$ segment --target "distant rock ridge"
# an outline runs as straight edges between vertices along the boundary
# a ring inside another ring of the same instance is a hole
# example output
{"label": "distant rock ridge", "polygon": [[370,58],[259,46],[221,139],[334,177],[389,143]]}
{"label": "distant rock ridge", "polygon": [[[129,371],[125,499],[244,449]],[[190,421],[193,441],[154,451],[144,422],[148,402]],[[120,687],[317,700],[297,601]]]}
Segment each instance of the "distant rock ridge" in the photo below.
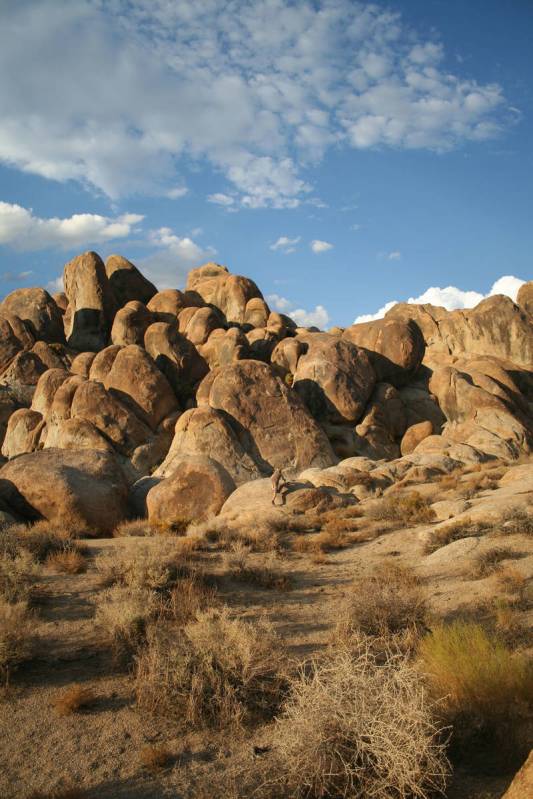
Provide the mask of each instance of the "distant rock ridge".
{"label": "distant rock ridge", "polygon": [[[49,474],[66,474],[78,455],[79,470],[88,469],[87,489],[81,479],[64,479],[70,513],[78,506],[88,522],[103,530],[89,497],[81,497],[116,465],[120,478],[143,508],[172,507],[176,516],[205,504],[217,513],[231,492],[246,483],[269,476],[274,468],[282,468],[288,478],[359,458],[379,462],[454,451],[513,460],[533,450],[533,281],[522,286],[516,303],[501,295],[490,297],[471,310],[451,311],[429,305],[397,304],[381,320],[323,331],[299,327],[290,317],[271,311],[256,283],[212,262],[191,270],[185,287],[158,292],[130,260],[115,254],[104,263],[96,252],[87,252],[71,260],[64,269],[64,292],[53,296],[41,288],[16,289],[0,303],[0,444],[4,465],[0,470],[0,503],[20,519],[54,513],[33,484],[42,480],[45,494]],[[121,495],[114,512],[120,517],[134,512]],[[32,491],[20,476],[22,460],[31,472]],[[204,497],[210,485],[218,498],[208,502]]]}

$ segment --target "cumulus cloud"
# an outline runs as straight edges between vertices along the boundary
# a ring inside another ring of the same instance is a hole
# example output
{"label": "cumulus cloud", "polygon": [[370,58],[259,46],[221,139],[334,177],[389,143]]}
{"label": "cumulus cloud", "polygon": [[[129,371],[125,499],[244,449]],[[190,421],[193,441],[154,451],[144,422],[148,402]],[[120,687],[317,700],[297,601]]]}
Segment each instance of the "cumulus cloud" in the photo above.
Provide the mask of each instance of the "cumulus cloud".
{"label": "cumulus cloud", "polygon": [[1,4],[0,21],[4,34],[0,59],[0,162],[59,182],[74,179],[114,198],[139,192],[178,197],[188,168],[207,163],[228,180],[227,197],[235,191],[235,203],[250,208],[290,208],[308,200],[312,188],[304,171],[320,160],[328,148],[342,146],[362,149],[374,147],[421,148],[441,151],[496,136],[517,118],[517,111],[507,107],[501,86],[454,74],[444,62],[443,47],[409,27],[399,14],[380,4],[343,0],[253,0],[204,0],[200,3],[155,0],[30,0]]}
{"label": "cumulus cloud", "polygon": [[311,249],[315,254],[319,254],[327,251],[333,249],[333,244],[325,241],[317,240],[313,240],[310,245]]}
{"label": "cumulus cloud", "polygon": [[105,242],[129,236],[145,217],[137,214],[124,214],[114,218],[89,213],[75,214],[67,218],[52,218],[44,219],[34,215],[32,210],[21,206],[0,201],[0,245],[6,245],[21,251],[27,251],[57,247],[66,249]]}
{"label": "cumulus cloud", "polygon": [[390,260],[400,260],[402,256],[400,251],[394,250],[396,251],[389,252],[387,255],[387,259]]}
{"label": "cumulus cloud", "polygon": [[185,186],[175,187],[170,189],[166,192],[166,196],[170,199],[178,199],[188,194],[188,188]]}
{"label": "cumulus cloud", "polygon": [[301,241],[301,237],[299,236],[292,239],[286,236],[282,236],[277,239],[277,241],[270,245],[270,250],[275,251],[280,250],[286,254],[291,253],[295,251],[295,246]]}
{"label": "cumulus cloud", "polygon": [[[508,275],[497,279],[487,294],[483,294],[474,290],[466,291],[451,285],[444,288],[430,287],[419,296],[404,301],[410,304],[430,304],[443,307],[450,311],[454,310],[474,307],[485,298],[498,294],[503,294],[515,301],[520,287],[525,281],[517,277]],[[388,302],[373,314],[364,314],[359,316],[354,320],[354,324],[376,320],[384,317],[387,312],[399,302],[398,299]]]}
{"label": "cumulus cloud", "polygon": [[204,262],[210,260],[217,251],[211,247],[203,247],[198,244],[189,236],[178,236],[171,228],[163,227],[149,232],[148,241],[157,248],[156,252],[140,261],[139,265],[148,278],[161,290],[167,288],[176,288],[183,285],[188,271],[192,268],[200,265]]}
{"label": "cumulus cloud", "polygon": [[295,307],[294,303],[286,298],[277,294],[271,294],[267,296],[267,301],[270,307],[279,312],[289,315],[299,326],[306,327],[316,326],[322,329],[329,324],[330,317],[328,312],[323,305],[318,305],[312,310],[308,311],[304,309]]}

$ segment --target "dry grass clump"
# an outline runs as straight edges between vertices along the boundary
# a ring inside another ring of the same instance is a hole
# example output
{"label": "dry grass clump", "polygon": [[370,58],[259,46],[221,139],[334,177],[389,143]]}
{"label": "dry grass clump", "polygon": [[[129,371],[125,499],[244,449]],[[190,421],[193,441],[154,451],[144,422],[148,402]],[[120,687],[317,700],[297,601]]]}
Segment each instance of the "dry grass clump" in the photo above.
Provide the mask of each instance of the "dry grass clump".
{"label": "dry grass clump", "polygon": [[472,522],[470,517],[462,519],[432,530],[426,542],[424,549],[425,554],[429,554],[457,540],[469,537],[476,537],[485,533],[488,529],[485,524],[478,522]]}
{"label": "dry grass clump", "polygon": [[97,566],[105,581],[110,584],[117,583],[133,589],[146,589],[154,591],[164,591],[170,589],[180,574],[187,568],[187,552],[180,551],[175,543],[160,539],[149,543],[128,548],[126,552],[116,553],[112,556],[104,555],[97,558]]}
{"label": "dry grass clump", "polygon": [[71,787],[59,787],[49,791],[33,791],[25,797],[27,799],[85,799],[86,793],[80,789],[73,786]]}
{"label": "dry grass clump", "polygon": [[511,534],[515,533],[529,536],[533,536],[533,513],[524,508],[513,507],[507,509],[502,516],[498,530],[499,534]]}
{"label": "dry grass clump", "polygon": [[251,549],[238,543],[233,546],[233,550],[225,555],[225,566],[226,572],[231,579],[252,585],[262,589],[284,591],[292,590],[292,581],[289,575],[284,572],[281,560],[276,553],[269,553],[262,561],[260,565],[255,565],[250,562]]}
{"label": "dry grass clump", "polygon": [[34,635],[34,622],[25,602],[12,603],[0,598],[0,679],[7,680],[11,671],[18,665],[31,657],[33,651]]}
{"label": "dry grass clump", "polygon": [[494,629],[498,636],[509,646],[513,648],[529,641],[530,632],[528,626],[524,621],[519,608],[515,602],[505,597],[497,597],[494,601]]}
{"label": "dry grass clump", "polygon": [[454,737],[457,744],[497,745],[495,750],[520,756],[519,723],[523,713],[531,706],[533,699],[533,663],[526,655],[512,652],[498,639],[489,635],[480,624],[456,620],[453,624],[438,626],[420,642],[420,665],[428,679],[432,694],[441,701],[445,720],[453,725]]}
{"label": "dry grass clump", "polygon": [[199,612],[216,606],[220,603],[215,589],[204,575],[197,573],[192,573],[191,575],[181,578],[168,596],[160,600],[157,610],[157,619],[170,621],[179,626],[183,626],[193,620]]}
{"label": "dry grass clump", "polygon": [[428,607],[426,597],[416,573],[406,567],[391,563],[384,562],[365,575],[356,579],[343,604],[339,609],[339,621],[336,628],[335,639],[346,644],[353,638],[357,640],[361,633],[386,639],[399,634],[403,636],[407,634],[416,636],[426,625],[428,614]]}
{"label": "dry grass clump", "polygon": [[95,619],[106,639],[113,647],[116,656],[125,657],[130,657],[145,640],[148,622],[155,617],[158,605],[156,595],[145,588],[115,585],[99,595],[96,611]]}
{"label": "dry grass clump", "polygon": [[37,562],[43,563],[51,555],[64,549],[76,536],[76,532],[70,525],[60,526],[56,525],[46,520],[42,520],[30,525],[18,524],[9,528],[8,533],[12,538],[16,540],[19,547],[28,551]]}
{"label": "dry grass clump", "polygon": [[257,718],[270,717],[278,707],[285,683],[281,668],[282,660],[279,643],[269,624],[263,620],[250,624],[240,619],[231,618],[228,608],[203,610],[178,633],[155,627],[150,632],[147,645],[137,659],[135,683],[138,705],[151,712],[169,716],[186,725],[221,728],[232,725],[239,725]]}
{"label": "dry grass clump", "polygon": [[313,662],[292,681],[290,694],[275,725],[273,737],[276,779],[284,789],[281,795],[295,797],[349,797],[353,799],[382,799],[416,797],[423,799],[443,790],[449,769],[439,729],[432,717],[432,710],[416,672],[403,657],[395,656],[383,663],[377,661],[368,645],[355,654],[343,650],[321,663]]}
{"label": "dry grass clump", "polygon": [[426,500],[417,492],[410,492],[399,494],[391,494],[382,499],[380,502],[369,511],[369,515],[376,520],[399,522],[412,525],[426,523],[432,521],[435,517],[435,513]]}
{"label": "dry grass clump", "polygon": [[499,567],[496,573],[496,578],[499,588],[506,593],[512,596],[514,603],[520,606],[526,605],[530,597],[530,586],[529,582],[523,573],[516,567],[509,565]]}
{"label": "dry grass clump", "polygon": [[30,553],[24,550],[15,548],[0,550],[0,599],[13,603],[24,601],[29,602],[32,597],[33,586],[40,572],[39,566],[35,562]]}
{"label": "dry grass clump", "polygon": [[113,537],[145,537],[153,535],[152,524],[146,519],[137,518],[139,519],[127,520],[119,523],[113,533]]}
{"label": "dry grass clump", "polygon": [[75,545],[67,546],[62,550],[49,555],[46,561],[46,565],[55,571],[68,574],[79,574],[87,571],[88,560],[86,554],[86,550]]}
{"label": "dry grass clump", "polygon": [[96,696],[92,690],[79,684],[74,684],[63,691],[54,699],[53,704],[56,711],[59,716],[67,716],[81,711],[86,709],[95,702]]}
{"label": "dry grass clump", "polygon": [[476,557],[473,572],[474,579],[482,579],[494,573],[497,569],[501,561],[519,557],[521,556],[508,547],[495,547],[481,553]]}
{"label": "dry grass clump", "polygon": [[163,769],[168,766],[171,760],[171,754],[168,749],[160,745],[148,745],[141,750],[139,757],[140,762],[142,767],[153,773],[155,773]]}

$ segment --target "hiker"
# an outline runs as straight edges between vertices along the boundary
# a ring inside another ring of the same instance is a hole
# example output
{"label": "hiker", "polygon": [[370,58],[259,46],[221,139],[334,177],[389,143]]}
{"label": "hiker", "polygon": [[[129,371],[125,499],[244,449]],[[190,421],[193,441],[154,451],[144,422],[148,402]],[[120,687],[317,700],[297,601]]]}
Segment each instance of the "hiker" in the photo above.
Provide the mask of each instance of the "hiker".
{"label": "hiker", "polygon": [[275,505],[277,496],[280,495],[282,499],[282,505],[284,498],[282,492],[283,487],[286,485],[286,481],[281,470],[276,468],[273,473],[271,479],[272,490],[273,494],[272,499],[272,505]]}

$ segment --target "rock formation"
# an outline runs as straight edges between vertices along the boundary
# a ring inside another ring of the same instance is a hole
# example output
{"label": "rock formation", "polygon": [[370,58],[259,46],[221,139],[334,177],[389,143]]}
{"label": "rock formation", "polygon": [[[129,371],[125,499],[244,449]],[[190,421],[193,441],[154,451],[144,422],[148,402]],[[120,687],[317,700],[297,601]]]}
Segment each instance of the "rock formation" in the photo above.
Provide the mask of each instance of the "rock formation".
{"label": "rock formation", "polygon": [[51,518],[105,532],[122,519],[145,510],[153,520],[169,522],[214,514],[260,492],[268,494],[266,478],[278,467],[293,481],[291,504],[356,501],[394,483],[449,470],[449,465],[491,458],[515,459],[533,449],[533,281],[521,287],[516,304],[504,296],[489,297],[473,309],[451,312],[428,305],[398,304],[382,320],[324,331],[300,328],[288,317],[270,310],[255,282],[212,262],[191,270],[185,289],[157,290],[128,259],[113,254],[105,264],[95,252],[78,255],[64,267],[64,292],[53,296],[38,287],[14,291],[0,302],[0,445],[4,464],[0,471],[0,499],[5,512],[22,519]]}

